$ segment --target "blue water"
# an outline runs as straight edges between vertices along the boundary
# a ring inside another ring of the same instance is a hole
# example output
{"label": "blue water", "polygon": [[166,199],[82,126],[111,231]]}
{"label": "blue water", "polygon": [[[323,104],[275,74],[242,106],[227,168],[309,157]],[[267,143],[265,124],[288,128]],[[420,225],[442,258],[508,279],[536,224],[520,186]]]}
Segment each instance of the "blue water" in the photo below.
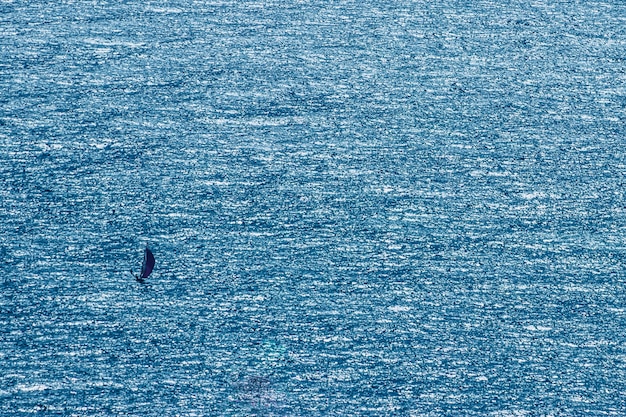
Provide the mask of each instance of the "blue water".
{"label": "blue water", "polygon": [[[277,1],[1,1],[0,14],[0,415],[130,416],[587,416],[626,415],[626,4],[621,1]],[[139,270],[145,244],[152,248],[158,264],[145,286],[135,281],[128,270]]]}

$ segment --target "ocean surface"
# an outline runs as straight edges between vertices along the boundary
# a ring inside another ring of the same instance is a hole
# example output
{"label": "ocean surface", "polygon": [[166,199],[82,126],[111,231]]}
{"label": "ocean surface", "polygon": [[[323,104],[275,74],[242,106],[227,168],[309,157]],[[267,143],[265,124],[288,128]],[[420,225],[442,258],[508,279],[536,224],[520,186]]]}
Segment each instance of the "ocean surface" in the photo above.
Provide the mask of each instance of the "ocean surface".
{"label": "ocean surface", "polygon": [[[0,415],[145,416],[624,416],[626,407],[626,2],[615,0],[557,1],[365,0],[277,1],[1,0],[0,5]],[[140,269],[145,244],[153,250],[157,267],[144,285],[129,273]]]}

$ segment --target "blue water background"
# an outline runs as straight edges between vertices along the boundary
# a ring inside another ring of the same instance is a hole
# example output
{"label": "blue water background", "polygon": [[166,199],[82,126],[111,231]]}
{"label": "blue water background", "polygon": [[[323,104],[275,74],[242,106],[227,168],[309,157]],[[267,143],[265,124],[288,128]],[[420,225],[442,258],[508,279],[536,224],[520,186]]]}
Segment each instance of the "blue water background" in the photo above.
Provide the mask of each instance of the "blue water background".
{"label": "blue water background", "polygon": [[[0,7],[0,414],[210,416],[601,416],[626,414],[626,289],[625,284],[626,178],[626,4],[621,1],[256,1],[3,1]],[[135,281],[128,270],[139,269],[145,244],[152,248],[158,264],[145,286]]]}

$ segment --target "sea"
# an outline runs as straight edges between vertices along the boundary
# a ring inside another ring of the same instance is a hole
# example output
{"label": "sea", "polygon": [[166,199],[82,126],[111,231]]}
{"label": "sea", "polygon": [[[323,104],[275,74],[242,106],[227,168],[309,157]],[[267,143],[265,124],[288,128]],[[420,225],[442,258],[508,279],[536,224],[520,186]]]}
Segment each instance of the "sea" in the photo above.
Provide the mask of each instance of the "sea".
{"label": "sea", "polygon": [[[626,416],[626,4],[623,0],[473,0],[0,0],[0,416]],[[155,255],[156,267],[145,283],[135,281],[147,245]]]}

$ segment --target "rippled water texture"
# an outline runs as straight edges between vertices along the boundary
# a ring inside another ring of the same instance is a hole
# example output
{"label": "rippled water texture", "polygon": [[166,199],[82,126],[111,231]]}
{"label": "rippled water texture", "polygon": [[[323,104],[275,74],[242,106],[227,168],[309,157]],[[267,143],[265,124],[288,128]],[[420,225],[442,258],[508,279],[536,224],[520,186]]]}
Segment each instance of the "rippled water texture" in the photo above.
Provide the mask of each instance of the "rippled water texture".
{"label": "rippled water texture", "polygon": [[[218,1],[3,1],[0,7],[0,415],[321,416],[567,416],[622,415],[626,409],[626,312],[625,261],[626,5],[621,1]],[[158,262],[146,284],[137,283],[128,270],[138,271],[146,243]]]}

